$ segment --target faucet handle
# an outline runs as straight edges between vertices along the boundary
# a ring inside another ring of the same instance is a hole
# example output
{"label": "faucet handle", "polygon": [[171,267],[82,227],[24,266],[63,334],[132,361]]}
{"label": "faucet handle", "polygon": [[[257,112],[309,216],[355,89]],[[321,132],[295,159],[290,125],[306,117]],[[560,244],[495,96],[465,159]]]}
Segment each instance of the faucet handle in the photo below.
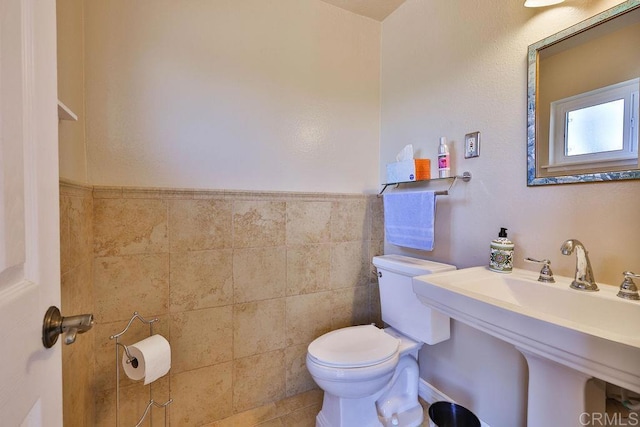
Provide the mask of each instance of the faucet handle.
{"label": "faucet handle", "polygon": [[623,272],[624,278],[617,296],[624,299],[635,300],[640,300],[640,295],[638,289],[633,280],[633,278],[640,278],[640,275],[634,273],[629,271],[625,271],[627,272]]}
{"label": "faucet handle", "polygon": [[523,260],[532,263],[541,264],[543,265],[540,271],[540,275],[539,276],[538,281],[545,283],[555,283],[555,280],[553,276],[553,273],[550,268],[551,261],[547,259],[538,260],[528,257]]}

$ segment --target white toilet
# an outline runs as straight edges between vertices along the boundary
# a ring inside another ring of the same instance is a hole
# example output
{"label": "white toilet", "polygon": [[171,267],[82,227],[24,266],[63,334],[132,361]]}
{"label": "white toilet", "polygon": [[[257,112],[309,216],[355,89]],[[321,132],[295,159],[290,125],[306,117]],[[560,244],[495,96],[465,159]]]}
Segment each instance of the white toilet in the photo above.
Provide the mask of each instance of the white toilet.
{"label": "white toilet", "polygon": [[378,271],[382,319],[389,327],[383,330],[371,325],[349,327],[330,332],[316,339],[309,345],[306,361],[307,367],[314,380],[324,391],[323,406],[316,418],[316,427],[370,427],[389,426],[412,427],[421,425],[424,416],[422,408],[418,401],[418,352],[423,343],[434,344],[449,339],[449,317],[427,307],[420,302],[413,291],[412,278],[421,275],[445,271],[454,270],[454,266],[397,255],[387,255],[372,258]]}

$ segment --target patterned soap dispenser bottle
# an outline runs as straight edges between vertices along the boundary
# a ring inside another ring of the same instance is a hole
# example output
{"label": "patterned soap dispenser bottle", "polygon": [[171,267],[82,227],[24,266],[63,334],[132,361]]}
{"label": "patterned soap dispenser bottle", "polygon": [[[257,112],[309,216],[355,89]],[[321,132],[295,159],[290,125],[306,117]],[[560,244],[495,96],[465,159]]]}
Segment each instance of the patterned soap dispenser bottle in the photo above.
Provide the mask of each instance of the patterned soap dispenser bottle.
{"label": "patterned soap dispenser bottle", "polygon": [[501,227],[498,238],[492,241],[490,247],[490,259],[489,268],[493,271],[503,273],[511,273],[513,268],[513,264],[514,244],[507,237],[507,229]]}

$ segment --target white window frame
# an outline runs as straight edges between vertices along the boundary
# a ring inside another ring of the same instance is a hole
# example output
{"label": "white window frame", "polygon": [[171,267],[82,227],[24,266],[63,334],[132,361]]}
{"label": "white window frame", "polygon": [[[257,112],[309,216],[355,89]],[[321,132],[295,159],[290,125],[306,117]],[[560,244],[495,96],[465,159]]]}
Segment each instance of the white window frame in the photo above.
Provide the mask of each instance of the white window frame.
{"label": "white window frame", "polygon": [[[541,166],[551,172],[569,171],[596,168],[638,166],[638,116],[640,92],[640,77],[630,80],[551,102],[549,144],[549,164]],[[567,117],[569,112],[617,100],[624,99],[624,117],[623,146],[621,150],[569,156],[566,155],[566,145]]]}

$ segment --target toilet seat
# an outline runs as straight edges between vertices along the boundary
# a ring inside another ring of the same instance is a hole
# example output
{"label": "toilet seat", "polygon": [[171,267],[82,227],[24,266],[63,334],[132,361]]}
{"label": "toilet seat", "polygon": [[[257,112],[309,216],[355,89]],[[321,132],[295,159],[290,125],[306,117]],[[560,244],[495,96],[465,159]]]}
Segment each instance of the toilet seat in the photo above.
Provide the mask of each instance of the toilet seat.
{"label": "toilet seat", "polygon": [[382,363],[391,359],[398,353],[400,340],[387,334],[382,330],[372,325],[364,325],[343,328],[326,334],[313,341],[308,348],[308,355],[317,363],[328,367],[345,368],[357,368],[371,366]]}

